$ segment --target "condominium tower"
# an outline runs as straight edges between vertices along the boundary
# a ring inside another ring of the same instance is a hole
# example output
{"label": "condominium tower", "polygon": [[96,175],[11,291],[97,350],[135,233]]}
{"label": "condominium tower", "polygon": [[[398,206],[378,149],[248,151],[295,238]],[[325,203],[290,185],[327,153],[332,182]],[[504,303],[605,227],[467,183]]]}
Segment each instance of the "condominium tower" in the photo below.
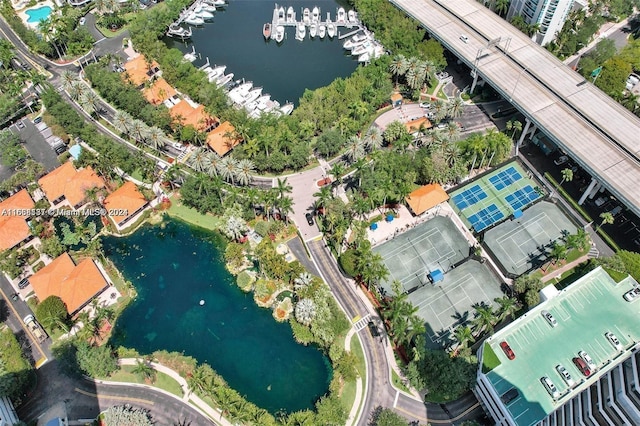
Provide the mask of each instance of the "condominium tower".
{"label": "condominium tower", "polygon": [[521,15],[526,23],[530,25],[539,25],[539,29],[533,38],[537,43],[544,46],[555,39],[556,35],[562,28],[569,12],[570,12],[575,0],[512,0],[506,18],[510,20],[514,16]]}

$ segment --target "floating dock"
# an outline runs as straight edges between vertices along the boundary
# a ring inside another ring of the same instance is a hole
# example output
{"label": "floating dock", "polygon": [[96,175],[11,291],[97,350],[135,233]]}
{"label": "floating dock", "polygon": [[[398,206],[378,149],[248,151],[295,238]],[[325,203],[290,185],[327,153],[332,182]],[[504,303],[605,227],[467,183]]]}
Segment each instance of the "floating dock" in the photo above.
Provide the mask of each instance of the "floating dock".
{"label": "floating dock", "polygon": [[[319,7],[308,8],[301,8],[299,16],[295,11],[289,13],[291,7],[280,6],[276,3],[272,14],[271,27],[271,39],[275,39],[276,29],[278,26],[289,27],[296,27],[302,23],[307,29],[313,26],[327,26],[332,23],[338,31],[340,28],[354,29],[354,31],[350,31],[349,35],[341,36],[339,32],[336,35],[338,39],[342,39],[365,29],[358,17],[356,12],[352,10],[347,11],[341,7],[336,8],[335,20],[331,20],[331,14],[327,11],[325,20],[322,20],[322,13]],[[312,12],[316,8],[318,12],[315,20]],[[305,15],[305,9],[309,12]],[[300,20],[296,19],[301,16]]]}

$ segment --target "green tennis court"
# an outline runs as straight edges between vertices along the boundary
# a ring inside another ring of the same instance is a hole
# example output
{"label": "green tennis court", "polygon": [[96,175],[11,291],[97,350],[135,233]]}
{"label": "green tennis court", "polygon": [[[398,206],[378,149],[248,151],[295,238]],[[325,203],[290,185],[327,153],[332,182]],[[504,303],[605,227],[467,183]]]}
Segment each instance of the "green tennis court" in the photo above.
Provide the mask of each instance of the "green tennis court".
{"label": "green tennis court", "polygon": [[468,227],[476,232],[480,232],[511,216],[517,211],[522,210],[542,196],[537,185],[527,174],[518,162],[511,162],[491,172],[481,176],[472,182],[450,193],[450,203],[454,210]]}

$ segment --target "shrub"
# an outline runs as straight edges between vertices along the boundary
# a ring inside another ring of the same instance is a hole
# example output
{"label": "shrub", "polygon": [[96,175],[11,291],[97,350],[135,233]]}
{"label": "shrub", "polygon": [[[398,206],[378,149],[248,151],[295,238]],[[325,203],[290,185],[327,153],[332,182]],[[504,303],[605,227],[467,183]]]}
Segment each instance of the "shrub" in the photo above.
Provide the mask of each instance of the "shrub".
{"label": "shrub", "polygon": [[344,273],[348,275],[349,277],[353,278],[357,275],[356,270],[356,254],[354,249],[348,249],[340,256],[339,261],[341,267]]}
{"label": "shrub", "polygon": [[49,296],[38,305],[35,312],[36,318],[48,332],[61,328],[66,328],[68,324],[68,318],[69,318],[66,306],[60,297],[56,296]]}
{"label": "shrub", "polygon": [[252,285],[255,281],[255,277],[245,271],[243,271],[236,277],[236,282],[239,288],[246,292],[251,291],[252,287]]}
{"label": "shrub", "polygon": [[254,229],[256,233],[262,237],[266,237],[268,235],[269,231],[269,222],[263,221],[258,221],[255,225]]}

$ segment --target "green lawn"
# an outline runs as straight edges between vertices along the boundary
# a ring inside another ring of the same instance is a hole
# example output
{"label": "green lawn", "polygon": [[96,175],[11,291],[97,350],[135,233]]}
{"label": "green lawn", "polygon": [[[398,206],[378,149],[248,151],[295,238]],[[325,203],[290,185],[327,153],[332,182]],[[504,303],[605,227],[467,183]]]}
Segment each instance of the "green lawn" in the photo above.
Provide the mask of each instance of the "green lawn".
{"label": "green lawn", "polygon": [[222,224],[222,218],[207,214],[207,215],[201,214],[194,209],[185,206],[181,204],[180,198],[172,197],[171,202],[171,207],[166,211],[169,215],[205,229],[212,230],[218,230]]}
{"label": "green lawn", "polygon": [[[162,389],[179,397],[183,397],[183,393],[179,383],[169,376],[163,373],[156,371],[156,379],[152,386]],[[135,383],[142,384],[148,384],[139,376],[132,373],[135,367],[136,366],[122,366],[120,369],[107,378],[107,380],[119,382]]]}
{"label": "green lawn", "polygon": [[483,350],[483,373],[487,373],[501,364],[497,356],[491,347],[485,342]]}
{"label": "green lawn", "polygon": [[[351,339],[350,345],[350,349],[356,358],[356,368],[364,386],[366,386],[366,366],[363,351],[360,342],[355,334]],[[356,394],[356,380],[345,383],[340,396],[341,400],[349,412],[354,403]]]}
{"label": "green lawn", "polygon": [[411,393],[410,389],[406,386],[404,384],[402,378],[398,375],[396,371],[392,369],[392,381],[394,386],[399,389],[407,393]]}

